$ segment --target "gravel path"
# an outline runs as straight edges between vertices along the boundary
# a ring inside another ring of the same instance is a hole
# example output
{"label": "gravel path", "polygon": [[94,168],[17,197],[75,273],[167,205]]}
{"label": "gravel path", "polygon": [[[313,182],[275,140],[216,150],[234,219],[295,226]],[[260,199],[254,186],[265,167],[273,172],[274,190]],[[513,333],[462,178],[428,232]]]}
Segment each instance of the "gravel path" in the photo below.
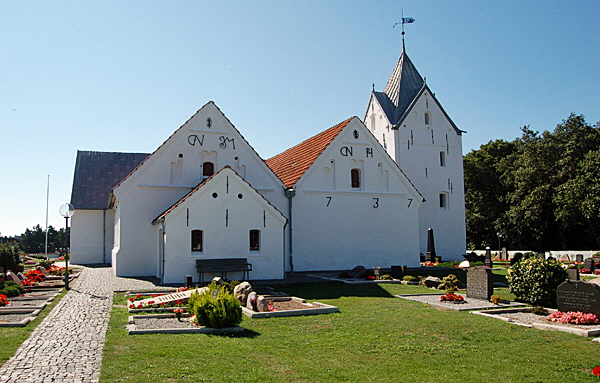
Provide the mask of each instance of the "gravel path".
{"label": "gravel path", "polygon": [[89,268],[85,267],[69,292],[34,330],[26,341],[19,347],[14,356],[0,368],[0,383],[15,382],[23,383],[32,382],[38,383],[43,382],[99,382],[102,354],[112,303],[113,291],[156,288],[151,282],[128,278],[116,278],[111,267]]}

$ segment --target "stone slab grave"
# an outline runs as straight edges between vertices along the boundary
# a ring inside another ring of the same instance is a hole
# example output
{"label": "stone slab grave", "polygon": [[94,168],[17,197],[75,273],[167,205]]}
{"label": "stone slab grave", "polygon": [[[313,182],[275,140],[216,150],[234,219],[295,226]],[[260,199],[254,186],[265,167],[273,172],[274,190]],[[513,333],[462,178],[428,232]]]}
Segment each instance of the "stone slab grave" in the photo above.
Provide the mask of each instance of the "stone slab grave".
{"label": "stone slab grave", "polygon": [[600,286],[590,283],[582,281],[568,280],[557,287],[557,309],[562,312],[575,311],[579,311],[585,313],[591,313],[600,318]]}
{"label": "stone slab grave", "polygon": [[395,297],[403,299],[410,300],[438,307],[449,310],[458,311],[483,310],[503,308],[526,307],[528,304],[516,302],[504,301],[498,304],[495,304],[487,300],[475,298],[467,298],[463,303],[457,304],[450,302],[441,302],[440,298],[444,293],[439,293],[437,294],[411,294],[395,295]]}
{"label": "stone slab grave", "polygon": [[28,323],[33,320],[42,311],[39,309],[21,309],[11,308],[0,312],[0,327],[24,327]]}
{"label": "stone slab grave", "polygon": [[[511,309],[488,310],[480,311],[472,311],[471,313],[501,320],[513,324],[530,328],[534,328],[544,330],[558,331],[570,333],[585,337],[595,337],[600,335],[600,325],[579,325],[565,324],[547,321],[545,316],[538,316],[533,314],[527,313],[528,308],[515,308]],[[548,309],[549,313],[557,310]]]}
{"label": "stone slab grave", "polygon": [[235,326],[223,328],[212,328],[195,325],[189,321],[189,316],[184,314],[182,320],[178,320],[174,314],[154,314],[152,315],[139,315],[129,316],[127,328],[129,334],[134,335],[167,333],[172,334],[183,334],[188,333],[218,335],[226,335],[244,332],[244,328],[240,326]]}
{"label": "stone slab grave", "polygon": [[[209,290],[205,287],[198,289],[192,289],[181,292],[177,292],[158,296],[156,297],[151,297],[146,299],[133,302],[136,308],[140,305],[144,306],[150,304],[149,302],[154,302],[154,304],[169,303],[173,303],[178,301],[188,300],[194,292],[198,291],[200,293]],[[130,312],[145,311],[142,307],[142,309],[133,308],[135,309],[129,309]],[[172,311],[172,307],[167,310]],[[145,296],[148,293],[144,293]]]}
{"label": "stone slab grave", "polygon": [[494,276],[490,268],[483,266],[475,266],[469,268],[467,271],[467,297],[485,300],[489,300],[493,293]]}
{"label": "stone slab grave", "polygon": [[588,258],[584,260],[584,264],[583,268],[586,269],[591,270],[591,273],[594,273],[595,269],[595,263],[593,258]]}
{"label": "stone slab grave", "polygon": [[575,257],[575,261],[578,262],[582,262],[584,261],[584,257],[583,254],[576,254]]}

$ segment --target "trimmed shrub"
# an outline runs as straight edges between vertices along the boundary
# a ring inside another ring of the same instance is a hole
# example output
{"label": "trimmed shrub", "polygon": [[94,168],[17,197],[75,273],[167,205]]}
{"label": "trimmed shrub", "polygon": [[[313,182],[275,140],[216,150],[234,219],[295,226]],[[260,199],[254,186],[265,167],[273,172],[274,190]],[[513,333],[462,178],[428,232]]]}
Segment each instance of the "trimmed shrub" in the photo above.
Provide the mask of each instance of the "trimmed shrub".
{"label": "trimmed shrub", "polygon": [[15,297],[20,295],[24,293],[25,289],[24,288],[13,281],[5,281],[3,289],[0,289],[0,294],[6,295],[8,297]]}
{"label": "trimmed shrub", "polygon": [[417,282],[418,280],[418,278],[412,275],[405,275],[402,280],[408,282]]}
{"label": "trimmed shrub", "polygon": [[54,263],[56,261],[53,259],[42,259],[37,262],[37,265],[42,267],[47,270],[49,270]]}
{"label": "trimmed shrub", "polygon": [[556,290],[558,286],[568,278],[568,274],[559,261],[555,260],[547,260],[538,256],[533,256],[514,264],[508,270],[507,279],[509,283],[509,292],[514,294],[517,299],[522,301],[529,302],[534,305],[553,307],[556,305]]}
{"label": "trimmed shrub", "polygon": [[202,293],[194,292],[188,300],[188,313],[195,315],[195,323],[199,325],[214,328],[219,328],[230,327],[239,324],[242,319],[242,310],[239,302],[235,295],[228,291],[227,287],[218,285],[212,283],[208,286],[208,290]]}
{"label": "trimmed shrub", "polygon": [[441,279],[441,282],[437,289],[444,290],[449,289],[453,290],[459,286],[460,282],[456,275],[452,274],[449,274]]}

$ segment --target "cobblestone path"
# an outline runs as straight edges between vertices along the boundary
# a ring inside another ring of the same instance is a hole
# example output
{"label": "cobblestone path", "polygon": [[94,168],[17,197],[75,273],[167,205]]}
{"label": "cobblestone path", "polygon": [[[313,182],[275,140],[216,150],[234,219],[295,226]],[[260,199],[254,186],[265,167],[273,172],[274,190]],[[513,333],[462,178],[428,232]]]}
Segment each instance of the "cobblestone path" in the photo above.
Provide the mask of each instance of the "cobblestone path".
{"label": "cobblestone path", "polygon": [[85,267],[71,289],[38,326],[16,352],[14,356],[0,368],[0,383],[13,382],[37,382],[98,382],[99,378],[105,337],[108,326],[113,292],[129,290],[155,288],[151,282],[133,279],[115,277],[111,267],[91,268]]}

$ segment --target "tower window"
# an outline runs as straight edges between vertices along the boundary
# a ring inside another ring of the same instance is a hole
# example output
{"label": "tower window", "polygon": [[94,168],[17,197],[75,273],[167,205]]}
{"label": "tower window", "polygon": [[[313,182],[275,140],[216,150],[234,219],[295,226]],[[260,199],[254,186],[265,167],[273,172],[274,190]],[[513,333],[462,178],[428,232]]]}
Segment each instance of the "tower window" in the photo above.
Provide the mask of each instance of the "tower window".
{"label": "tower window", "polygon": [[351,169],[351,187],[356,189],[360,188],[360,170],[355,168],[353,169]]}
{"label": "tower window", "polygon": [[214,173],[214,164],[211,162],[204,162],[202,166],[203,172],[203,178],[205,179],[213,175]]}
{"label": "tower window", "polygon": [[201,230],[192,230],[191,235],[191,251],[194,252],[199,252],[203,251],[203,231]]}
{"label": "tower window", "polygon": [[431,116],[429,112],[425,112],[424,116],[425,122],[426,125],[430,125],[431,123]]}
{"label": "tower window", "polygon": [[254,229],[249,231],[249,247],[250,251],[259,251],[260,249],[260,230],[259,230]]}
{"label": "tower window", "polygon": [[445,167],[446,165],[446,153],[443,151],[442,150],[439,154],[440,158],[440,166]]}
{"label": "tower window", "polygon": [[439,195],[439,199],[440,209],[443,210],[448,210],[448,194],[446,193],[440,193]]}

